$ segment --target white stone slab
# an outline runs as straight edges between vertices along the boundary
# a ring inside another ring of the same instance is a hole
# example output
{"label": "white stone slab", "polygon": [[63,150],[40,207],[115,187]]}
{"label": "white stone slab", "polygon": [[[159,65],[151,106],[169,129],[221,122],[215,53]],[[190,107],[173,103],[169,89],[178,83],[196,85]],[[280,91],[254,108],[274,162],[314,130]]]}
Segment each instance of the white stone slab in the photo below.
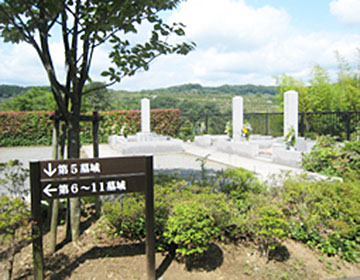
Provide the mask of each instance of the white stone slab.
{"label": "white stone slab", "polygon": [[316,141],[310,140],[308,140],[302,137],[298,137],[296,141],[295,148],[296,150],[301,152],[310,153],[312,148],[316,143]]}
{"label": "white stone slab", "polygon": [[144,133],[149,133],[150,131],[150,103],[149,99],[145,98],[144,97],[141,101],[141,131]]}
{"label": "white stone slab", "polygon": [[211,136],[209,135],[202,135],[200,136],[195,136],[194,139],[194,143],[200,146],[204,146],[205,147],[207,146],[211,146],[212,142],[211,144]]}
{"label": "white stone slab", "polygon": [[301,167],[302,152],[298,151],[286,150],[284,145],[273,145],[272,150],[272,160],[274,163],[278,163],[284,165],[299,168]]}
{"label": "white stone slab", "polygon": [[108,137],[108,142],[111,147],[115,150],[125,155],[155,154],[158,153],[181,152],[184,150],[183,145],[183,141],[169,137],[169,136],[158,135],[154,133],[142,133],[142,132],[135,135],[132,135],[127,138],[121,136],[113,135]]}
{"label": "white stone slab", "polygon": [[286,135],[290,129],[290,128],[294,128],[295,132],[295,136],[297,139],[298,135],[298,93],[295,91],[288,91],[284,93],[284,137],[286,137]]}
{"label": "white stone slab", "polygon": [[215,146],[218,150],[227,153],[234,154],[246,157],[256,157],[259,153],[259,145],[257,144],[253,144],[247,141],[219,141]]}
{"label": "white stone slab", "polygon": [[236,141],[242,140],[241,139],[243,124],[243,99],[241,96],[237,96],[232,99],[232,104],[233,108],[232,109],[232,115],[233,135],[233,140]]}
{"label": "white stone slab", "polygon": [[182,141],[180,140],[174,140],[172,141],[156,141],[136,143],[137,142],[124,143],[126,144],[122,145],[120,150],[122,154],[126,155],[130,155],[153,154],[170,153],[177,152],[182,152],[185,150],[182,146]]}
{"label": "white stone slab", "polygon": [[200,146],[207,147],[215,145],[217,142],[226,141],[230,141],[231,139],[226,135],[209,135],[205,134],[207,135],[195,136],[194,138],[194,142],[195,144]]}

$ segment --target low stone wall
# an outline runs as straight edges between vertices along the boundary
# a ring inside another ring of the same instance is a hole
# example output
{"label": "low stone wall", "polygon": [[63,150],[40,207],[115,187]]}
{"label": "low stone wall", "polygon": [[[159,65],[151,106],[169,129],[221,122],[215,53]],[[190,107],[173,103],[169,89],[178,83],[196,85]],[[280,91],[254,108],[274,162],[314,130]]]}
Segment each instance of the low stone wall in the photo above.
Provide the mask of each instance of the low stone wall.
{"label": "low stone wall", "polygon": [[181,140],[172,138],[167,136],[163,136],[152,133],[144,134],[146,133],[138,133],[138,134],[130,136],[126,138],[122,136],[115,135],[109,136],[108,141],[109,145],[115,150],[120,152],[125,155],[133,155],[154,154],[163,153],[180,152],[184,152],[183,143]]}
{"label": "low stone wall", "polygon": [[259,146],[258,144],[254,144],[247,141],[218,141],[214,146],[220,151],[232,154],[234,154],[247,157],[256,157],[259,153]]}

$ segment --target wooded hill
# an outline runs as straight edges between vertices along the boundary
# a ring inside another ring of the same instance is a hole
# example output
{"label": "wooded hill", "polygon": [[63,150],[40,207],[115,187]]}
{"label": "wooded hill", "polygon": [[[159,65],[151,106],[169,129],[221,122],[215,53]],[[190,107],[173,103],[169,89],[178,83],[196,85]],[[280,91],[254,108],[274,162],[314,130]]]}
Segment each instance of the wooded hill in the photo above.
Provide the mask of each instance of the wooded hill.
{"label": "wooded hill", "polygon": [[216,87],[204,87],[199,84],[185,84],[183,85],[175,86],[171,87],[152,90],[144,90],[140,92],[145,93],[150,93],[156,94],[160,93],[189,94],[224,94],[237,95],[258,94],[267,94],[274,95],[278,92],[275,86],[267,86],[247,84],[248,85],[224,85]]}
{"label": "wooded hill", "polygon": [[10,98],[20,94],[26,91],[32,87],[23,87],[15,85],[6,85],[2,84],[4,85],[0,85],[0,101],[6,98]]}
{"label": "wooded hill", "polygon": [[[276,88],[272,86],[242,85],[225,85],[217,87],[204,87],[199,84],[185,84],[182,85],[159,89],[136,91],[129,91],[105,89],[98,90],[85,96],[82,106],[82,112],[96,110],[100,111],[109,110],[132,110],[140,109],[140,102],[142,98],[147,98],[151,99],[151,108],[155,109],[172,108],[180,109],[184,114],[192,114],[202,112],[207,112],[222,113],[227,111],[231,111],[232,98],[237,95],[244,96],[244,103],[247,111],[260,112],[267,112],[277,110],[274,106],[277,103],[275,98]],[[56,105],[50,89],[46,87],[21,88],[25,91],[21,91],[11,90],[14,87],[3,85],[4,91],[4,97],[12,96],[12,98],[4,98],[1,102],[0,107],[0,111],[21,111],[44,110],[56,110]],[[93,82],[86,86],[88,88],[101,85],[99,82]]]}
{"label": "wooded hill", "polygon": [[[266,94],[275,95],[277,91],[275,86],[267,86],[247,84],[248,85],[224,85],[217,87],[204,87],[199,84],[183,84],[185,85],[171,86],[173,87],[155,89],[151,90],[133,91],[127,91],[119,90],[119,92],[133,93],[154,94],[162,94],[166,93],[173,94],[223,94],[237,95],[258,94]],[[10,98],[18,95],[25,92],[32,87],[25,87],[14,85],[10,85],[2,84],[0,87],[0,99]]]}

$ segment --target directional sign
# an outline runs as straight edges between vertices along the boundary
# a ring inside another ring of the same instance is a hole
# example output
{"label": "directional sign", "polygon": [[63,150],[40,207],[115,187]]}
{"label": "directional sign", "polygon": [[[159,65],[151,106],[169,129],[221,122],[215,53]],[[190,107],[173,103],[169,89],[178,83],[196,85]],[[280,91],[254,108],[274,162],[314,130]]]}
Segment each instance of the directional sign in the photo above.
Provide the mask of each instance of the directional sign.
{"label": "directional sign", "polygon": [[138,157],[100,158],[30,162],[31,211],[33,220],[32,227],[34,236],[33,241],[34,280],[42,280],[44,277],[44,267],[42,241],[42,223],[41,200],[46,199],[65,198],[85,196],[103,195],[130,192],[145,192],[146,234],[146,247],[147,269],[148,279],[156,280],[155,267],[155,246],[154,223],[154,203],[153,180],[153,160],[151,156],[141,156]]}
{"label": "directional sign", "polygon": [[144,192],[146,189],[146,178],[147,168],[146,161],[147,157],[123,157],[119,158],[101,158],[45,161],[39,162],[40,168],[40,178],[41,198],[46,199],[65,198],[83,196],[103,195],[130,192]]}

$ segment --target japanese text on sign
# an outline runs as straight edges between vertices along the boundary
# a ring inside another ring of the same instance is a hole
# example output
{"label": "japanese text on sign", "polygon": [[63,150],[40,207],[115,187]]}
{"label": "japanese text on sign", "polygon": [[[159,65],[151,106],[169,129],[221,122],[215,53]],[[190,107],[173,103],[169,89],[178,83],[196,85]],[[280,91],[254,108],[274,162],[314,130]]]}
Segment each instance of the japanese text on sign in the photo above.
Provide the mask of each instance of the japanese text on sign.
{"label": "japanese text on sign", "polygon": [[101,173],[101,167],[99,162],[85,162],[81,163],[70,163],[72,164],[64,163],[60,163],[55,167],[52,166],[52,163],[48,163],[47,168],[43,168],[43,172],[50,178],[54,176],[54,175],[61,176],[75,175],[82,174],[92,174]]}
{"label": "japanese text on sign", "polygon": [[52,185],[51,183],[47,184],[43,190],[44,194],[49,198],[52,198],[53,196],[60,197],[66,197],[69,195],[76,195],[80,192],[84,193],[85,191],[89,195],[93,195],[105,193],[113,193],[126,191],[126,180],[111,180],[106,182],[92,182],[89,186],[89,184],[83,185],[85,184],[71,183],[73,184],[63,183],[56,185]]}

